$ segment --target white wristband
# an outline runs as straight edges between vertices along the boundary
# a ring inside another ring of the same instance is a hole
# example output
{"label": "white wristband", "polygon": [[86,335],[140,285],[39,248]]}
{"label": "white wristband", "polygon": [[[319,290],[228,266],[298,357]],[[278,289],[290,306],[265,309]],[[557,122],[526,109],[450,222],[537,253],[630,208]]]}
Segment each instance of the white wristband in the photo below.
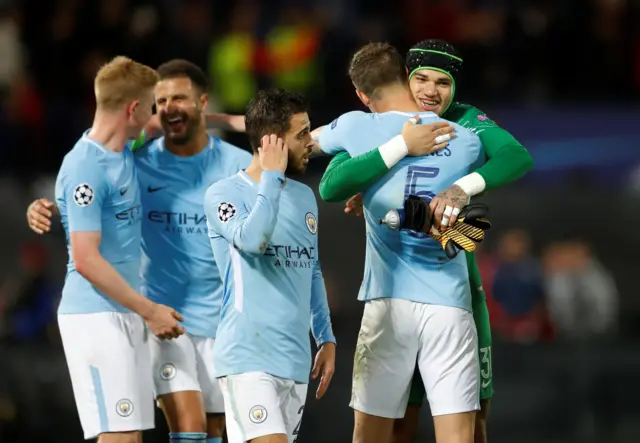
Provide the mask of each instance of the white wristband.
{"label": "white wristband", "polygon": [[470,197],[472,197],[483,192],[486,186],[486,182],[482,176],[476,172],[466,175],[453,183],[458,186]]}
{"label": "white wristband", "polygon": [[402,135],[398,135],[379,147],[379,152],[384,162],[388,169],[392,168],[396,164],[408,154],[408,148],[406,143]]}

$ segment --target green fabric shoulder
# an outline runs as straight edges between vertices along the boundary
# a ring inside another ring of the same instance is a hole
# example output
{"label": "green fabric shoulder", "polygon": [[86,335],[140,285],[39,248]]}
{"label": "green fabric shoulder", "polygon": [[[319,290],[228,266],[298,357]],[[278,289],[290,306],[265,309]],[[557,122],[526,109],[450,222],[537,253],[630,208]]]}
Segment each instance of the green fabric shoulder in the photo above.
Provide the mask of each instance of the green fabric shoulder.
{"label": "green fabric shoulder", "polygon": [[146,138],[146,132],[147,131],[143,130],[138,138],[132,142],[131,147],[131,151],[134,152],[144,146],[145,142],[147,141]]}
{"label": "green fabric shoulder", "polygon": [[468,104],[454,103],[444,115],[445,119],[456,123],[478,135],[483,145],[488,161],[481,167],[475,171],[483,177],[486,183],[486,190],[498,188],[515,181],[527,173],[533,166],[533,159],[524,146],[507,131],[500,127],[481,110]]}
{"label": "green fabric shoulder", "polygon": [[487,117],[486,113],[471,105],[455,102],[457,103],[452,104],[443,117],[448,120],[456,123],[470,130],[480,136],[484,130],[495,128],[501,129],[494,121]]}

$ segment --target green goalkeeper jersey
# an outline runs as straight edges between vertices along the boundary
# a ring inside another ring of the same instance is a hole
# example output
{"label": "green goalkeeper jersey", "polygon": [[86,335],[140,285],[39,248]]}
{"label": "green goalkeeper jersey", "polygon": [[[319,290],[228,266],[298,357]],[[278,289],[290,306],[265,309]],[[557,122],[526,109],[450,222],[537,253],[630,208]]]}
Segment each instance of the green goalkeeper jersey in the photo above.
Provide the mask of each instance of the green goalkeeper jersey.
{"label": "green goalkeeper jersey", "polygon": [[[475,171],[482,176],[486,183],[486,190],[494,189],[515,181],[520,178],[533,167],[533,161],[527,150],[507,131],[498,126],[495,122],[488,118],[484,112],[470,105],[458,103],[453,103],[442,117],[448,120],[459,124],[477,134],[481,140],[488,160],[485,164]],[[375,149],[352,159],[347,152],[341,152],[333,158],[323,176],[319,188],[320,194],[323,200],[331,202],[343,201],[365,190],[388,171],[379,151]]]}
{"label": "green goalkeeper jersey", "polygon": [[[515,181],[521,177],[533,167],[533,161],[527,150],[507,131],[501,128],[480,110],[470,105],[458,103],[453,103],[443,117],[448,120],[455,122],[477,134],[481,140],[488,160],[476,172],[482,176],[486,184],[485,190],[494,189]],[[378,149],[376,149],[353,158],[346,152],[339,153],[331,161],[321,180],[319,191],[323,200],[331,202],[343,201],[365,190],[389,171]],[[473,288],[478,288],[482,285],[473,254],[470,258],[473,264],[470,268],[470,283]],[[474,304],[484,302],[484,291],[472,291],[472,300]]]}

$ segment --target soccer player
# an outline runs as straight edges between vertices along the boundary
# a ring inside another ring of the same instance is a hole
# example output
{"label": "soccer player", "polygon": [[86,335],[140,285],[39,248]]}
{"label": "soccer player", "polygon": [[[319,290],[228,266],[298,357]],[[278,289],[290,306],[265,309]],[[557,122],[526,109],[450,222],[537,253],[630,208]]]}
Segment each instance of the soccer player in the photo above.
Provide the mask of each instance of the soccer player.
{"label": "soccer player", "polygon": [[[488,159],[487,163],[435,197],[432,203],[443,202],[445,193],[462,196],[456,206],[462,205],[469,198],[482,192],[508,184],[523,176],[534,165],[531,157],[524,147],[509,133],[490,120],[481,110],[469,105],[453,102],[456,77],[462,67],[462,58],[453,46],[441,40],[425,40],[414,45],[409,51],[405,60],[409,77],[409,84],[415,100],[426,111],[434,112],[443,117],[475,132],[481,140]],[[320,183],[320,194],[326,201],[340,201],[365,190],[389,171],[380,152],[375,150],[353,158],[346,152],[339,153],[333,158]],[[481,372],[481,410],[476,416],[475,439],[477,443],[487,442],[486,421],[492,395],[491,332],[486,301],[474,253],[466,253],[472,298],[473,313],[478,335]],[[419,423],[419,413],[426,391],[417,370],[412,383],[408,407],[404,419],[397,420],[394,427],[394,443],[410,443],[413,439]],[[347,212],[360,212],[361,202],[352,198],[348,203]],[[449,156],[451,151],[447,148],[437,155]]]}
{"label": "soccer player", "polygon": [[161,301],[175,308],[184,315],[187,334],[172,341],[150,340],[155,391],[168,423],[171,443],[194,442],[220,443],[224,430],[224,404],[220,388],[214,376],[215,366],[213,351],[222,300],[221,280],[207,237],[206,219],[202,204],[206,190],[210,184],[231,176],[249,165],[252,157],[249,153],[208,134],[206,130],[204,112],[208,105],[208,82],[203,70],[186,60],[172,60],[158,67],[160,79],[155,88],[156,110],[165,135],[135,151],[145,215],[142,228],[143,240],[142,293],[151,299]]}
{"label": "soccer player", "polygon": [[313,143],[306,103],[300,96],[278,89],[259,91],[249,104],[245,115],[247,132],[254,154],[250,167],[233,177],[213,184],[206,193],[205,206],[211,246],[223,281],[224,293],[222,313],[214,350],[215,369],[223,390],[229,442],[287,443],[295,441],[300,426],[309,379],[311,356],[309,341],[310,320],[318,351],[312,372],[312,379],[322,374],[316,397],[321,398],[329,385],[335,362],[335,338],[332,331],[325,287],[318,259],[318,209],[314,194],[309,187],[290,178],[305,172]]}
{"label": "soccer player", "polygon": [[141,221],[140,191],[132,154],[127,145],[129,140],[136,137],[152,115],[153,88],[159,77],[154,70],[124,57],[117,57],[100,69],[95,79],[96,111],[93,125],[78,141],[64,159],[56,181],[56,201],[67,238],[69,257],[66,278],[58,311],[59,328],[85,439],[97,438],[100,443],[118,442],[135,443],[143,441],[141,431],[154,427],[153,395],[146,323],[151,331],[163,339],[176,337],[184,332],[178,322],[183,319],[174,309],[155,303],[137,292],[139,284]]}
{"label": "soccer player", "polygon": [[[134,154],[143,207],[141,292],[151,300],[168,305],[184,314],[186,334],[174,340],[150,339],[152,370],[156,396],[168,422],[171,443],[193,442],[220,443],[224,430],[224,404],[219,385],[214,375],[213,349],[222,301],[222,289],[220,277],[207,236],[206,221],[202,204],[206,190],[210,184],[233,175],[250,164],[252,158],[250,154],[206,133],[204,111],[208,104],[208,84],[206,76],[199,67],[185,60],[172,60],[158,67],[159,80],[155,87],[155,101],[159,122],[164,130],[165,137],[150,141],[142,139]],[[41,216],[47,217],[47,201],[33,202],[28,219],[33,229],[44,233],[49,226],[38,221]]]}
{"label": "soccer player", "polygon": [[[450,142],[446,157],[441,151],[428,156],[404,158],[407,148],[399,137],[394,149],[384,152],[383,161],[391,171],[372,184],[363,196],[367,229],[367,253],[364,278],[359,297],[366,303],[355,356],[351,405],[355,410],[354,443],[389,441],[392,435],[393,420],[404,416],[416,360],[427,389],[438,443],[472,443],[475,411],[479,409],[479,372],[476,329],[473,321],[466,261],[463,254],[449,261],[439,243],[421,234],[391,231],[378,223],[390,208],[401,208],[408,195],[433,196],[475,168],[485,158],[480,141],[474,133],[454,124],[458,136]],[[352,58],[349,73],[359,98],[373,113],[351,112],[341,116],[319,133],[319,147],[331,154],[344,150],[353,156],[367,152],[366,146],[375,146],[399,133],[406,118],[422,110],[413,99],[406,80],[404,61],[395,48],[387,44],[373,43],[362,47]],[[421,121],[440,121],[436,113],[419,112]]]}

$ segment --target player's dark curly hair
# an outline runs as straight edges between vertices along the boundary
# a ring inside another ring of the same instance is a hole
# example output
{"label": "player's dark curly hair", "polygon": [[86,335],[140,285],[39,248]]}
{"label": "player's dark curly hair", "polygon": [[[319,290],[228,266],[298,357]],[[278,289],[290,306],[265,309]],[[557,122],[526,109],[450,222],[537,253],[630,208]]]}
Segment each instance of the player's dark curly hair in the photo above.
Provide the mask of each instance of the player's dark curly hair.
{"label": "player's dark curly hair", "polygon": [[209,84],[207,76],[199,66],[193,63],[183,59],[173,59],[160,65],[157,70],[160,80],[165,80],[185,77],[190,79],[193,85],[194,85],[202,92],[207,92],[209,88]]}
{"label": "player's dark curly hair", "polygon": [[260,145],[261,138],[265,135],[272,134],[276,134],[281,137],[290,129],[291,117],[296,114],[308,112],[308,104],[304,98],[296,93],[290,92],[280,88],[273,88],[259,91],[249,102],[245,113],[245,120],[246,132],[252,149],[256,152]]}

